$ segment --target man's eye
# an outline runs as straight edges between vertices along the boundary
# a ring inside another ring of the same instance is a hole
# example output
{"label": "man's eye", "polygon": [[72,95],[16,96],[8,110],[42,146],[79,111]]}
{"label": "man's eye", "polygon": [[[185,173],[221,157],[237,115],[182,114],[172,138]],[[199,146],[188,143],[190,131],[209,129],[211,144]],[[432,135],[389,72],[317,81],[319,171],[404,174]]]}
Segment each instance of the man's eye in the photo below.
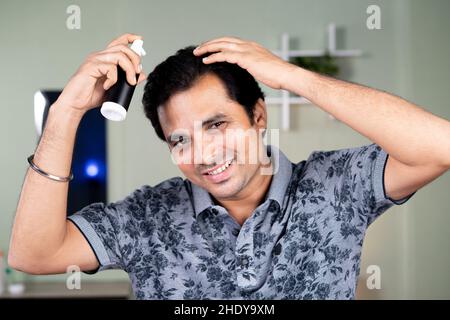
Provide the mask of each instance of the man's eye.
{"label": "man's eye", "polygon": [[223,121],[220,121],[213,123],[210,128],[215,129],[219,128],[219,127],[226,122]]}
{"label": "man's eye", "polygon": [[189,139],[188,139],[184,137],[180,136],[177,141],[176,140],[173,144],[174,147],[178,145],[179,144],[185,144],[187,143]]}

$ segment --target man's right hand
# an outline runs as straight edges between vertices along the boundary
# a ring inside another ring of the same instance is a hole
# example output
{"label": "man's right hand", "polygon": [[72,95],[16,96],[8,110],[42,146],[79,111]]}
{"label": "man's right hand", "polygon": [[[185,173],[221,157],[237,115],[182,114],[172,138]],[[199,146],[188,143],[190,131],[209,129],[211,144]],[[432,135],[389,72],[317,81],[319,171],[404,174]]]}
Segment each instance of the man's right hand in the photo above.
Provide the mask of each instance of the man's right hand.
{"label": "man's right hand", "polygon": [[71,108],[82,113],[99,106],[103,103],[106,90],[116,83],[117,79],[117,64],[126,72],[127,81],[132,85],[136,84],[136,74],[140,74],[137,83],[144,81],[147,76],[141,71],[142,66],[140,60],[140,56],[128,47],[128,44],[137,39],[142,39],[142,37],[134,34],[124,34],[111,42],[105,50],[93,53],[87,56],[83,63],[76,72],[70,79],[58,99],[58,104],[62,106]]}
{"label": "man's right hand", "polygon": [[[77,265],[83,270],[95,270],[99,265],[96,255],[86,239],[74,224],[67,220],[67,208],[68,184],[53,181],[29,169],[26,175],[16,212],[11,238],[8,259],[9,265],[16,269],[33,274],[65,273],[69,265]],[[67,84],[57,101],[49,111],[45,129],[36,150],[34,160],[37,166],[50,173],[60,176],[69,176],[75,139],[78,126],[83,114],[90,109],[101,105],[106,90],[117,81],[117,65],[125,70],[128,83],[135,84],[136,74],[140,73],[139,83],[146,78],[139,68],[141,58],[129,48],[127,44],[142,37],[136,35],[126,34],[111,42],[105,50],[89,55]]]}

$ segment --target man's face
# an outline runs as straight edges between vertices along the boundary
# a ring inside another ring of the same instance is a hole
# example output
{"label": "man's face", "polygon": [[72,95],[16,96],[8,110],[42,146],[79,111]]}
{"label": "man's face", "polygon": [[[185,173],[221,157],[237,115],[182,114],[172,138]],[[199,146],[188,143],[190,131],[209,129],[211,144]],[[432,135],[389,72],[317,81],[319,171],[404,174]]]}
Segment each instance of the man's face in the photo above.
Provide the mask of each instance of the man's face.
{"label": "man's face", "polygon": [[199,79],[192,88],[173,95],[164,106],[159,107],[158,113],[162,128],[174,160],[187,179],[193,183],[205,189],[217,199],[231,199],[238,198],[241,191],[258,175],[261,163],[267,160],[262,145],[261,131],[266,128],[266,112],[264,103],[260,99],[254,108],[254,122],[252,126],[244,108],[239,104],[228,97],[226,89],[220,79],[214,75],[208,74]]}

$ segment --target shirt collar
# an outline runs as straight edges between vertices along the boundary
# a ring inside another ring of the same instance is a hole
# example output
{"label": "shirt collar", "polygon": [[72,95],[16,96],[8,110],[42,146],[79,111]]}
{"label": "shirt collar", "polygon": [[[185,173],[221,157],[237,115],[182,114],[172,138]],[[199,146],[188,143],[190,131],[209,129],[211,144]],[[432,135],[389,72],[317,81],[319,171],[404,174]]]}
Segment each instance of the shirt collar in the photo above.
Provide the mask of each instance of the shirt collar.
{"label": "shirt collar", "polygon": [[[265,201],[269,199],[276,200],[281,208],[287,187],[290,181],[292,173],[292,163],[280,149],[271,145],[267,145],[267,153],[271,159],[275,173],[271,181],[270,187],[266,196]],[[211,196],[206,190],[190,182],[192,189],[193,200],[194,204],[195,215],[197,218],[199,214],[205,210],[215,205]]]}

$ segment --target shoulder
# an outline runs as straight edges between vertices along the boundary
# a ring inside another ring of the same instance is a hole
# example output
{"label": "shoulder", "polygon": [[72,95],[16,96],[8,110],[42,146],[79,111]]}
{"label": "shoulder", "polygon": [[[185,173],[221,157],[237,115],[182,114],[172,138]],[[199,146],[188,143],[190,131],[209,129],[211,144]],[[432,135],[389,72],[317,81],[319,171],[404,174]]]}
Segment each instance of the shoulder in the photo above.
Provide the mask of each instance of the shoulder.
{"label": "shoulder", "polygon": [[173,201],[187,194],[187,192],[184,180],[180,177],[174,177],[163,181],[153,186],[147,185],[143,185],[137,188],[130,193],[123,199],[108,205],[110,207],[117,209],[119,208],[126,211],[133,211],[135,212],[141,209],[145,210],[146,206],[150,203],[153,203],[153,207],[159,203],[166,202],[168,198]]}
{"label": "shoulder", "polygon": [[293,182],[296,186],[300,186],[307,187],[314,191],[317,188],[333,186],[332,182],[341,183],[342,179],[349,178],[358,172],[360,173],[371,168],[376,159],[380,158],[383,152],[382,148],[374,143],[369,144],[356,147],[342,148],[331,150],[315,150],[311,152],[307,159],[293,165],[293,174],[292,178]]}
{"label": "shoulder", "polygon": [[312,152],[306,161],[315,165],[323,165],[331,163],[336,163],[338,162],[343,163],[348,160],[354,157],[358,157],[366,155],[374,155],[382,150],[377,144],[373,143],[371,144],[355,147],[335,149],[336,150],[317,150]]}

